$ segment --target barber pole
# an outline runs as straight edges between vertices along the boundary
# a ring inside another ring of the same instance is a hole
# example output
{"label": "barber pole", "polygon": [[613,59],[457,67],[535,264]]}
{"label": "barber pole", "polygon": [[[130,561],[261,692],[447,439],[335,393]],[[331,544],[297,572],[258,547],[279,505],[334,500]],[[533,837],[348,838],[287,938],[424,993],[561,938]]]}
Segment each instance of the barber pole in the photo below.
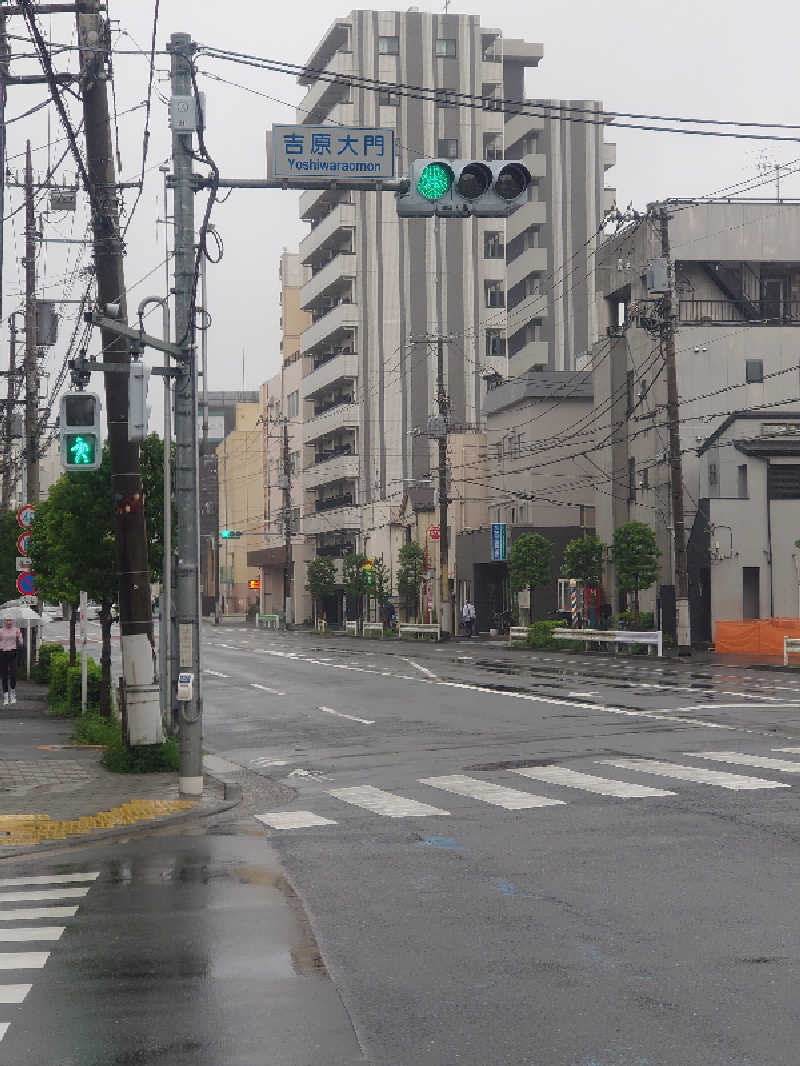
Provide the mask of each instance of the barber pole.
{"label": "barber pole", "polygon": [[570,593],[571,623],[573,629],[577,627],[579,613],[578,608],[577,581],[573,579],[570,582]]}

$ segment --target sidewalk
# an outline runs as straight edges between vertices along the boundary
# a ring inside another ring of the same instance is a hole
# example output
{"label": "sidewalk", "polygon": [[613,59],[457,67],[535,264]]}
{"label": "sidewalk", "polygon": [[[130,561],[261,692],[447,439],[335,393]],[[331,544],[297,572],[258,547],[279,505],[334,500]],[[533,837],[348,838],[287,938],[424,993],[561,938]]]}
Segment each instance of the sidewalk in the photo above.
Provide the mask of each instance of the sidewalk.
{"label": "sidewalk", "polygon": [[70,739],[74,720],[51,717],[46,712],[46,687],[22,680],[18,684],[16,705],[0,706],[0,859],[60,843],[85,843],[175,817],[208,816],[235,805],[224,800],[224,783],[207,776],[203,797],[198,800],[181,799],[175,773],[141,774],[118,774],[107,771],[100,763],[100,748],[73,745]]}

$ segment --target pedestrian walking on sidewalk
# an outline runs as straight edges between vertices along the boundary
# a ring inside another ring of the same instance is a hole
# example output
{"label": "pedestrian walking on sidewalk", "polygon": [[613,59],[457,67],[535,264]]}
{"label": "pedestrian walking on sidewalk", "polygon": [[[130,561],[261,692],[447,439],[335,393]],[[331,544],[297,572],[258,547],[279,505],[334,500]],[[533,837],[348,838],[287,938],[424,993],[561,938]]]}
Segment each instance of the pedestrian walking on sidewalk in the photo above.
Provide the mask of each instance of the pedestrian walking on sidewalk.
{"label": "pedestrian walking on sidewalk", "polygon": [[470,600],[466,600],[463,606],[462,615],[463,626],[465,634],[468,638],[472,637],[474,623],[476,615],[475,607]]}
{"label": "pedestrian walking on sidewalk", "polygon": [[12,618],[5,618],[0,629],[0,674],[2,678],[3,698],[3,705],[16,704],[16,673],[18,648],[22,643],[22,634]]}

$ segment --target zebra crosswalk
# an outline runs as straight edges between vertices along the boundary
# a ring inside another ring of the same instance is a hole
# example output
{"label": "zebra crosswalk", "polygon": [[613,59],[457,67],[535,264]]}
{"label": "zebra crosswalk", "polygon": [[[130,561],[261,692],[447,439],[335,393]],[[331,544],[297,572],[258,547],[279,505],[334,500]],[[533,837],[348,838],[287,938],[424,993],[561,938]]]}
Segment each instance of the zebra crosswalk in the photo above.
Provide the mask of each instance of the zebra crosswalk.
{"label": "zebra crosswalk", "polygon": [[[511,772],[529,781],[567,790],[568,798],[542,794],[461,773],[420,778],[412,784],[509,811],[524,811],[538,808],[563,807],[574,801],[577,792],[615,799],[668,799],[679,795],[677,791],[634,780],[622,780],[555,764],[508,767]],[[676,784],[710,786],[730,791],[771,790],[792,788],[788,782],[708,767],[709,761],[757,768],[779,774],[800,774],[800,761],[726,750],[684,753],[685,759],[698,760],[696,764],[647,758],[602,758],[593,760],[595,765],[636,775],[657,777]],[[405,795],[398,795],[371,784],[321,790],[328,804],[328,798],[384,818],[419,818],[450,815],[452,811]],[[290,810],[266,812],[255,817],[265,825],[274,830],[302,829],[337,825],[338,812],[326,809],[324,815],[310,810]],[[775,748],[774,752],[800,755],[800,749]]]}
{"label": "zebra crosswalk", "polygon": [[14,1009],[23,1003],[33,986],[23,979],[31,977],[31,972],[43,969],[50,955],[50,950],[11,950],[23,945],[37,948],[54,946],[61,938],[68,926],[51,924],[57,919],[61,921],[76,917],[79,905],[58,903],[45,906],[30,906],[45,901],[81,900],[87,895],[93,882],[99,877],[99,870],[69,873],[0,878],[0,1042],[4,1038],[14,1020]]}

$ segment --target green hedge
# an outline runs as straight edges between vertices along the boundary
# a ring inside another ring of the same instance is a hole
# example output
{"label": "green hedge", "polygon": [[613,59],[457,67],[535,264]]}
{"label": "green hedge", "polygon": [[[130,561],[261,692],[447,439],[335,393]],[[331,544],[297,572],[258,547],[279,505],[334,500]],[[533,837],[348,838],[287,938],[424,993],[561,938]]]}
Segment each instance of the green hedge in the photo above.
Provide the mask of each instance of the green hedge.
{"label": "green hedge", "polygon": [[554,631],[564,626],[563,620],[542,620],[535,622],[528,627],[527,646],[538,649],[555,648],[566,642],[557,642],[554,638]]}
{"label": "green hedge", "polygon": [[654,612],[650,611],[641,611],[637,622],[633,612],[627,610],[612,619],[611,628],[628,631],[645,631],[655,629],[655,621]]}
{"label": "green hedge", "polygon": [[105,750],[102,757],[102,764],[111,771],[121,773],[136,773],[177,771],[179,767],[179,748],[176,740],[170,739],[158,746],[127,749],[122,740],[120,721],[114,718],[110,719],[103,718],[95,711],[90,710],[87,714],[80,717],[76,723],[73,732],[73,739],[76,743],[105,745]]}
{"label": "green hedge", "polygon": [[31,676],[32,680],[45,684],[49,683],[50,677],[50,664],[51,658],[55,655],[65,655],[65,650],[62,644],[58,643],[44,643],[40,646],[38,661],[32,665]]}
{"label": "green hedge", "polygon": [[[47,657],[47,666],[49,677],[48,700],[50,713],[66,717],[81,715],[81,669],[79,663],[70,667],[68,653],[61,647],[48,646],[52,648]],[[87,711],[99,712],[101,697],[102,674],[100,665],[90,657],[87,662]]]}

